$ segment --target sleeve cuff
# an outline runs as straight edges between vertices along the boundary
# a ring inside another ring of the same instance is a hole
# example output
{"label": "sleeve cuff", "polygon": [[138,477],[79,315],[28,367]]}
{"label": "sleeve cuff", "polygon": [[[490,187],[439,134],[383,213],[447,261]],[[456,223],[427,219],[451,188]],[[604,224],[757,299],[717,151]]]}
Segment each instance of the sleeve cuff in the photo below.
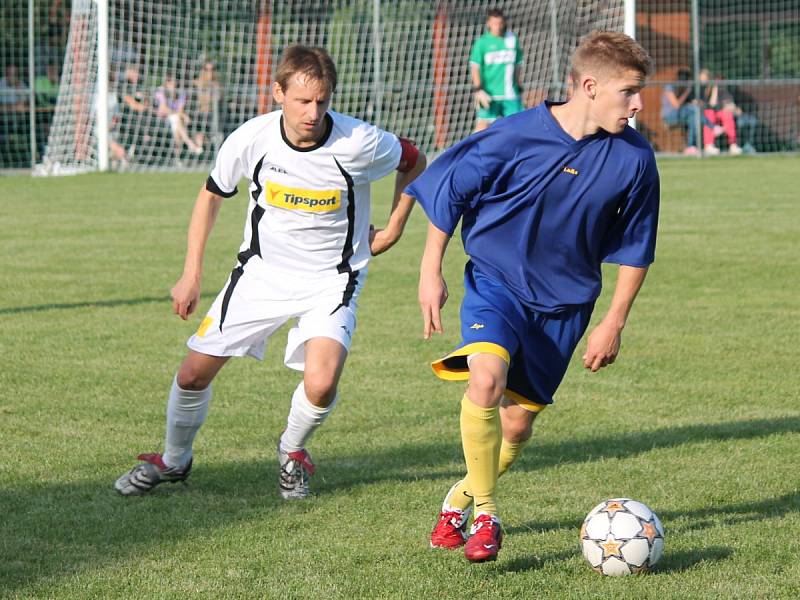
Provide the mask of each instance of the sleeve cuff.
{"label": "sleeve cuff", "polygon": [[238,190],[235,186],[231,192],[226,192],[220,189],[220,188],[210,175],[206,182],[206,189],[210,192],[221,197],[225,198],[229,198],[237,194]]}

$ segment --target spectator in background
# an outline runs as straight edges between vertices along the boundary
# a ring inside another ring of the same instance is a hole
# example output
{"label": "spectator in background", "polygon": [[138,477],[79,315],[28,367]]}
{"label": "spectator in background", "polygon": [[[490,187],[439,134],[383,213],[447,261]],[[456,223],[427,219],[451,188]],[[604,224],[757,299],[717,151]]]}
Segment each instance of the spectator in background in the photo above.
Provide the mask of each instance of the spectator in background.
{"label": "spectator in background", "polygon": [[520,66],[524,60],[516,35],[507,29],[507,23],[503,12],[498,9],[490,9],[487,14],[486,32],[473,44],[469,58],[477,119],[475,131],[480,131],[486,128],[498,118],[520,112],[525,109],[521,99]]}
{"label": "spectator in background", "polygon": [[[110,74],[110,79],[106,98],[108,114],[108,148],[113,167],[119,169],[123,169],[127,167],[129,162],[127,153],[123,145],[118,141],[120,117],[120,105],[116,90],[116,78],[112,70]],[[96,115],[99,105],[98,96],[96,92],[94,96],[93,108]]]}
{"label": "spectator in background", "polygon": [[36,134],[37,149],[40,156],[44,155],[51,125],[57,101],[60,81],[59,66],[57,62],[48,62],[46,68],[46,73],[37,77],[34,84],[36,103],[36,123],[37,127]]}
{"label": "spectator in background", "polygon": [[701,109],[694,97],[691,71],[685,67],[681,67],[677,74],[678,85],[667,84],[663,89],[661,115],[665,124],[670,127],[682,126],[687,129],[687,146],[682,152],[687,155],[700,155],[699,147],[698,124],[701,117]]}
{"label": "spectator in background", "polygon": [[214,63],[210,61],[205,61],[198,76],[193,82],[193,90],[192,105],[194,141],[197,146],[202,147],[207,146],[207,140],[212,141],[218,136],[220,129],[219,109],[221,94],[221,86],[217,76]]}
{"label": "spectator in background", "polygon": [[15,64],[9,64],[6,68],[4,77],[0,79],[0,109],[7,112],[22,112],[28,110],[28,102],[29,92],[27,87],[19,77],[19,67]]}
{"label": "spectator in background", "polygon": [[704,125],[703,132],[704,152],[711,155],[720,154],[720,149],[715,143],[718,131],[713,126],[721,126],[728,140],[729,147],[728,152],[732,155],[738,155],[743,152],[742,148],[738,145],[736,124],[734,112],[724,106],[721,99],[719,86],[716,80],[712,81],[709,69],[701,69],[698,78],[701,83],[702,97],[704,104],[704,114],[711,126]]}
{"label": "spectator in background", "polygon": [[120,89],[122,100],[119,129],[119,142],[127,148],[128,157],[132,158],[142,144],[149,142],[156,125],[150,99],[140,84],[140,71],[138,66],[132,64],[125,68],[124,76]]}
{"label": "spectator in background", "polygon": [[203,148],[191,139],[187,129],[189,119],[184,111],[187,100],[186,93],[178,89],[174,74],[168,73],[165,78],[164,83],[156,89],[154,96],[156,112],[156,116],[167,121],[172,136],[176,162],[180,160],[184,144],[194,155],[202,154]]}
{"label": "spectator in background", "polygon": [[720,99],[723,109],[728,110],[734,114],[736,126],[737,137],[744,153],[749,154],[755,154],[757,151],[755,145],[755,140],[758,123],[758,119],[755,113],[755,103],[750,96],[742,92],[737,88],[720,88]]}
{"label": "spectator in background", "polygon": [[41,108],[48,107],[53,108],[56,104],[58,95],[60,79],[59,76],[59,67],[57,63],[48,63],[45,74],[37,77],[34,84],[37,106]]}

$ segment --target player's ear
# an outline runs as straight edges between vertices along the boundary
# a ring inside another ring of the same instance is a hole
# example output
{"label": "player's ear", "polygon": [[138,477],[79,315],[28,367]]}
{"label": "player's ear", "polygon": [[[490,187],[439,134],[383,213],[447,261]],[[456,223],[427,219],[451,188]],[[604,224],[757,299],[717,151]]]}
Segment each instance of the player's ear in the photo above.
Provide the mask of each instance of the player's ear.
{"label": "player's ear", "polygon": [[583,92],[588,98],[592,100],[596,97],[597,93],[598,83],[594,77],[590,76],[585,76],[581,78],[581,88]]}
{"label": "player's ear", "polygon": [[272,83],[272,92],[275,102],[279,104],[283,104],[284,98],[284,92],[281,87],[277,81]]}

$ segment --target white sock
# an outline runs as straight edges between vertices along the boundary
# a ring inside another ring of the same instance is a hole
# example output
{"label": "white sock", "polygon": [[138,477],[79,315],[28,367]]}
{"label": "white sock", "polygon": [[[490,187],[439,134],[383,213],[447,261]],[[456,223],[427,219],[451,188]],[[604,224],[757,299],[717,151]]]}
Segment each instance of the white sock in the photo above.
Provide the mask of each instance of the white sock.
{"label": "white sock", "polygon": [[185,390],[177,385],[177,376],[173,381],[169,396],[167,411],[167,421],[165,447],[163,458],[165,464],[170,467],[184,467],[192,457],[192,445],[195,435],[205,421],[211,397],[211,386],[199,391]]}
{"label": "white sock", "polygon": [[286,428],[280,439],[280,447],[283,452],[292,452],[304,449],[308,440],[316,429],[321,425],[333,409],[338,399],[338,394],[327,408],[318,407],[310,403],[304,391],[304,384],[301,380],[293,395]]}

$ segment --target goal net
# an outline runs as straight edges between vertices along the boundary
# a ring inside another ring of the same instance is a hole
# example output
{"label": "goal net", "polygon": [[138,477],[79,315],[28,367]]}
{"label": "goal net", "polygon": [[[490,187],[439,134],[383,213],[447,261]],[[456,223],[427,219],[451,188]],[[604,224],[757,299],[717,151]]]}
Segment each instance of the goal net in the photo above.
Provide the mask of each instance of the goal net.
{"label": "goal net", "polygon": [[[282,48],[295,43],[326,47],[338,66],[339,82],[331,108],[371,121],[381,127],[412,139],[432,155],[466,136],[473,129],[475,117],[469,73],[469,49],[485,28],[487,2],[474,0],[310,0],[306,1],[228,0],[108,0],[108,91],[105,99],[99,98],[98,69],[98,1],[74,0],[59,95],[44,158],[36,171],[46,175],[98,170],[99,164],[98,141],[107,136],[107,154],[113,170],[193,170],[207,168],[225,136],[247,119],[274,109],[269,87]],[[525,103],[530,106],[546,98],[563,98],[569,57],[580,37],[594,29],[623,30],[624,0],[576,0],[568,3],[555,0],[509,0],[489,3],[503,10],[524,54],[522,76]],[[108,135],[98,136],[98,109],[106,102]]]}

